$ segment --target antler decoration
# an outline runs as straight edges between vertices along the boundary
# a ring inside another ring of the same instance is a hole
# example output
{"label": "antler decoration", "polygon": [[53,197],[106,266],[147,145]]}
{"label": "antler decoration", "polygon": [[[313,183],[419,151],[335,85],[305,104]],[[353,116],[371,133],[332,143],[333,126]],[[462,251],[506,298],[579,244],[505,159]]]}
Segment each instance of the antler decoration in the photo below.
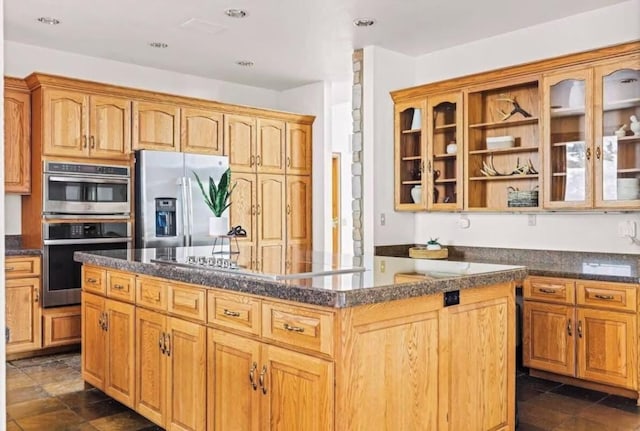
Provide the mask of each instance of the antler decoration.
{"label": "antler decoration", "polygon": [[520,165],[519,158],[517,160],[515,169],[509,173],[503,173],[497,170],[494,165],[493,160],[493,156],[490,157],[488,162],[483,161],[483,168],[479,170],[482,174],[488,177],[501,176],[524,175],[533,175],[538,174],[538,171],[534,168],[530,158],[526,164]]}
{"label": "antler decoration", "polygon": [[516,100],[515,98],[507,97],[501,97],[496,99],[496,101],[503,102],[508,102],[512,104],[512,110],[508,113],[500,108],[495,108],[501,116],[501,121],[504,121],[508,119],[512,116],[518,113],[524,116],[526,118],[533,116],[523,109]]}

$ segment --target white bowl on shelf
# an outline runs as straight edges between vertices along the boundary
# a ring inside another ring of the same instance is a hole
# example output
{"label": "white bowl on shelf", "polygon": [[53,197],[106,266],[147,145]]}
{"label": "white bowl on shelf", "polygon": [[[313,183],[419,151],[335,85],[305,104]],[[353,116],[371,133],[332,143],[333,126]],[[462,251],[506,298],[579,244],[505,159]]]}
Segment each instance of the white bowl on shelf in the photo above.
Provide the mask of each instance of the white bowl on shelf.
{"label": "white bowl on shelf", "polygon": [[617,198],[620,200],[633,200],[637,199],[640,194],[640,178],[617,178]]}
{"label": "white bowl on shelf", "polygon": [[515,142],[515,138],[512,136],[498,136],[494,137],[486,137],[486,148],[490,150],[494,149],[509,148],[514,146]]}

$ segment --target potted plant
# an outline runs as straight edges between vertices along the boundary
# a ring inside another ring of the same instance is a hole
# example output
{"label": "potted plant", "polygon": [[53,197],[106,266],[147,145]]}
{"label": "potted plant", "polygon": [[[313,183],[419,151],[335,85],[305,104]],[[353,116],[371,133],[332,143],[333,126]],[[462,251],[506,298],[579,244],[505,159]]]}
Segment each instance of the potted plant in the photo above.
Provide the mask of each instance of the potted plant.
{"label": "potted plant", "polygon": [[442,247],[440,243],[438,242],[438,238],[432,239],[434,238],[430,238],[430,239],[427,243],[427,247],[426,245],[427,250],[440,250]]}
{"label": "potted plant", "polygon": [[228,231],[228,217],[221,217],[230,204],[229,200],[235,185],[231,185],[231,172],[229,167],[222,175],[218,184],[210,175],[208,191],[205,189],[198,175],[194,171],[193,173],[207,205],[212,211],[213,215],[209,220],[209,234],[213,236],[218,235],[225,235]]}

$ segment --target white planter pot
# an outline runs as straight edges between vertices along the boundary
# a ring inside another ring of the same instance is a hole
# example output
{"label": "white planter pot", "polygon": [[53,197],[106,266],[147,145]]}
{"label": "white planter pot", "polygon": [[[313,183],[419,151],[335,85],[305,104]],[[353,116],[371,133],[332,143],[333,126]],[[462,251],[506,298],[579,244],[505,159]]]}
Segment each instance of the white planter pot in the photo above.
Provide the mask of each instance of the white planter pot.
{"label": "white planter pot", "polygon": [[411,196],[414,203],[420,203],[421,199],[422,189],[420,185],[415,185],[411,190]]}
{"label": "white planter pot", "polygon": [[224,217],[209,217],[209,235],[213,236],[226,235],[229,231],[229,223],[228,218]]}

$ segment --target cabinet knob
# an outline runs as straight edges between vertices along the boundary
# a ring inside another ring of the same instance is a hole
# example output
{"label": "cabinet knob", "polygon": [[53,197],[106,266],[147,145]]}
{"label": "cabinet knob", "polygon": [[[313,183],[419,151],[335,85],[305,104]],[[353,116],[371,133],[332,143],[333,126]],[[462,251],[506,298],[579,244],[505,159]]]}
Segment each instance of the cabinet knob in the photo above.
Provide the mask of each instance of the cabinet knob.
{"label": "cabinet knob", "polygon": [[290,215],[291,213],[291,205],[289,204],[287,204],[287,208],[286,211],[287,215]]}
{"label": "cabinet knob", "polygon": [[598,161],[601,157],[601,150],[600,146],[597,146],[596,149],[596,158]]}
{"label": "cabinet knob", "polygon": [[267,389],[265,381],[265,377],[267,372],[267,366],[265,365],[263,365],[259,378],[259,382],[261,389],[262,387],[262,392],[263,394],[267,394]]}
{"label": "cabinet knob", "polygon": [[34,302],[37,303],[39,302],[39,289],[40,288],[36,287],[34,289]]}
{"label": "cabinet knob", "polygon": [[547,294],[554,294],[557,292],[553,289],[545,288],[541,288],[540,287],[539,292]]}
{"label": "cabinet knob", "polygon": [[571,319],[568,319],[567,328],[567,334],[570,338],[572,335],[572,323]]}
{"label": "cabinet knob", "polygon": [[287,324],[289,323],[284,323],[283,328],[288,331],[291,332],[304,333],[305,329],[302,327],[294,326]]}
{"label": "cabinet knob", "polygon": [[167,356],[171,356],[171,339],[169,334],[165,334],[165,352]]}
{"label": "cabinet knob", "polygon": [[223,313],[225,316],[234,317],[238,317],[242,314],[239,312],[233,311],[231,310],[225,309],[224,308]]}
{"label": "cabinet knob", "polygon": [[615,296],[611,295],[595,294],[595,298],[605,300],[613,300]]}
{"label": "cabinet knob", "polygon": [[291,166],[291,157],[289,156],[287,156],[286,161],[286,166],[290,168]]}
{"label": "cabinet knob", "polygon": [[161,333],[159,337],[159,347],[162,354],[165,354],[166,348],[165,350],[164,339],[164,333]]}
{"label": "cabinet knob", "polygon": [[261,161],[261,157],[262,156],[258,155],[256,157],[256,164],[257,166],[261,166],[262,165]]}
{"label": "cabinet knob", "polygon": [[249,166],[251,167],[252,166],[255,164],[255,156],[253,155],[251,155],[250,158]]}
{"label": "cabinet knob", "polygon": [[257,390],[257,385],[255,381],[255,372],[257,369],[257,363],[255,362],[253,362],[251,367],[249,371],[249,379],[251,384],[254,391]]}
{"label": "cabinet knob", "polygon": [[90,147],[91,149],[95,149],[95,138],[92,134],[92,136],[90,136]]}
{"label": "cabinet knob", "polygon": [[87,148],[87,137],[88,136],[84,135],[82,137],[82,146],[83,148]]}
{"label": "cabinet knob", "polygon": [[578,337],[581,338],[583,337],[582,322],[583,321],[579,320],[577,329]]}
{"label": "cabinet knob", "polygon": [[589,160],[591,159],[591,148],[587,148],[586,153],[586,159]]}

